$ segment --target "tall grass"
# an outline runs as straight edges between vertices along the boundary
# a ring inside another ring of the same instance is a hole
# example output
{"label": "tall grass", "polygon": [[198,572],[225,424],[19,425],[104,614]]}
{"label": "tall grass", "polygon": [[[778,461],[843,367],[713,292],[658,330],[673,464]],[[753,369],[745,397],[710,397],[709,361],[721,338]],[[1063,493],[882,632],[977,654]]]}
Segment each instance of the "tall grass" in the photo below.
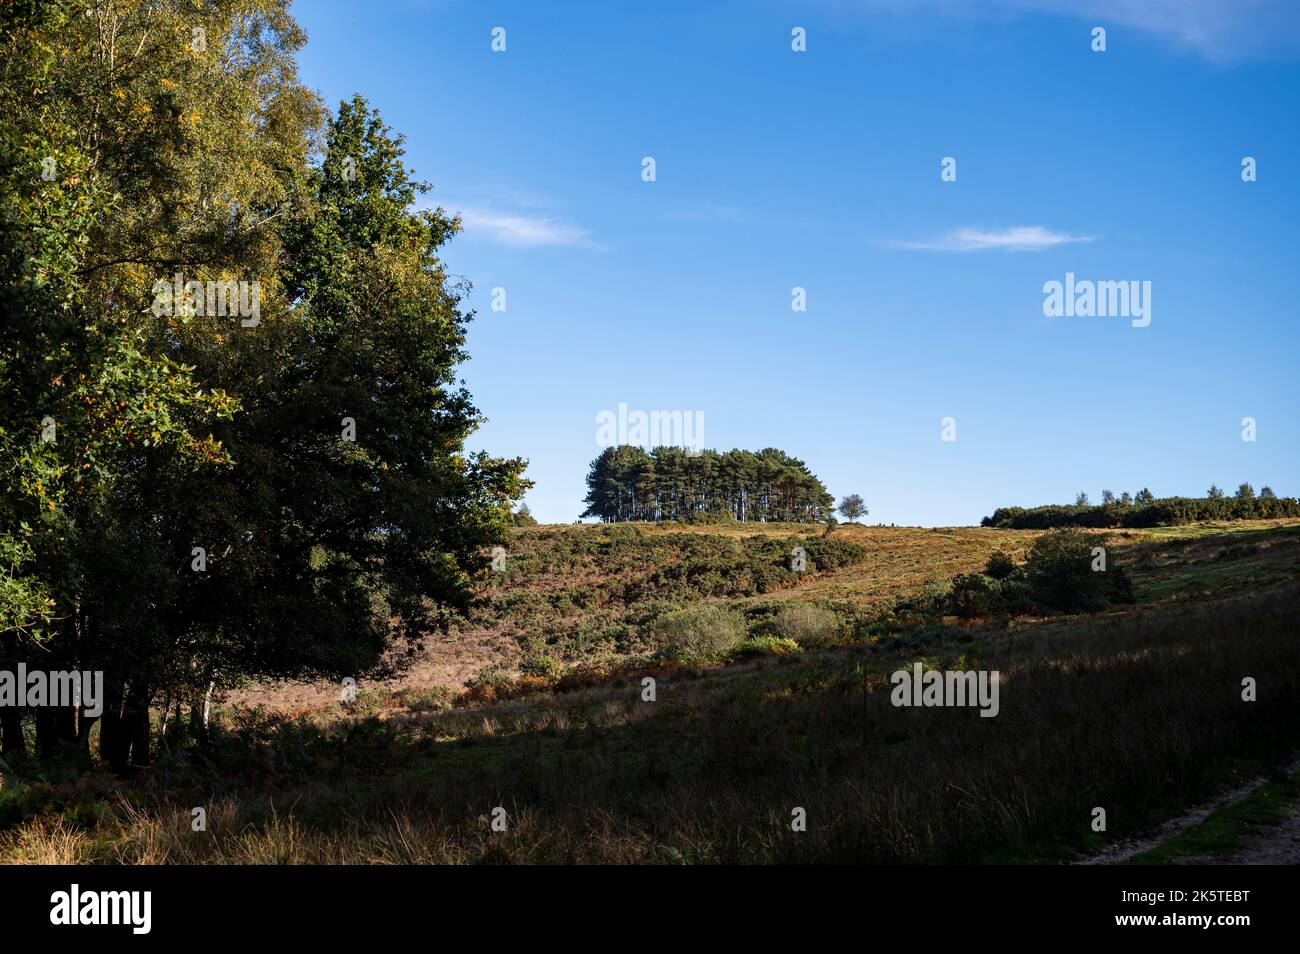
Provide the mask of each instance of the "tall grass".
{"label": "tall grass", "polygon": [[[37,813],[0,834],[0,860],[183,863],[504,862],[792,862],[917,863],[1018,859],[1085,849],[1099,840],[1089,827],[1094,807],[1106,808],[1110,838],[1134,831],[1225,781],[1232,767],[1279,757],[1300,743],[1300,659],[1293,624],[1300,586],[1268,593],[1122,615],[981,630],[923,646],[926,662],[937,667],[998,669],[1002,674],[1000,715],[987,720],[973,709],[893,707],[887,673],[910,664],[919,652],[900,640],[753,663],[698,677],[687,671],[659,683],[656,702],[643,702],[639,681],[410,717],[402,722],[371,719],[325,726],[300,720],[247,720],[225,730],[161,792],[144,784],[105,799],[97,811]],[[207,806],[208,831],[191,831],[190,808]],[[508,813],[507,831],[495,833],[488,822],[498,805]],[[1258,680],[1258,702],[1242,701],[1241,679]],[[790,830],[795,807],[807,811],[807,831]]]}

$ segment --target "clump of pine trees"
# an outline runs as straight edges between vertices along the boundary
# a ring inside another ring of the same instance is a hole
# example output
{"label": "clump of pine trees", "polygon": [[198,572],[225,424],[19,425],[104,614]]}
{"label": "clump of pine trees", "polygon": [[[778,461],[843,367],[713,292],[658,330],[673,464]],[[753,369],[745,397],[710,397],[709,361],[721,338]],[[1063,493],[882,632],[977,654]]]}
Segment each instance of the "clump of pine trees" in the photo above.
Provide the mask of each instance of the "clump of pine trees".
{"label": "clump of pine trees", "polygon": [[755,452],[736,449],[723,453],[711,450],[694,453],[678,447],[658,447],[650,451],[637,446],[622,445],[605,449],[592,463],[587,478],[588,493],[583,517],[596,517],[606,522],[679,520],[695,522],[713,520],[813,523],[824,522],[835,512],[834,500],[820,480],[810,472],[805,463],[774,447]]}

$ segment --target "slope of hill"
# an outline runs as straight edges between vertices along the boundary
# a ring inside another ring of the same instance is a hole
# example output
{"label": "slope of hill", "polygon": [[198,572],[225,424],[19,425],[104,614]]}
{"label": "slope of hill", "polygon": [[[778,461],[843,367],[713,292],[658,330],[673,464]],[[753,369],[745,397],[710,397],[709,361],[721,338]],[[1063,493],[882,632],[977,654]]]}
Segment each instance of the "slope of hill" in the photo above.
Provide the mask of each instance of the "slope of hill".
{"label": "slope of hill", "polygon": [[[420,683],[363,684],[357,701],[340,705],[336,687],[315,687],[296,700],[262,688],[244,698],[275,707],[222,709],[208,741],[135,783],[103,777],[70,791],[53,782],[7,785],[0,807],[14,824],[0,835],[0,859],[8,861],[293,862],[419,861],[916,862],[1061,860],[1140,834],[1207,796],[1293,758],[1300,741],[1300,656],[1293,625],[1300,598],[1300,524],[1275,522],[1123,534],[1107,543],[1114,566],[1128,566],[1138,601],[1090,616],[1046,614],[964,619],[924,611],[949,575],[979,568],[996,550],[1021,552],[1034,534],[992,530],[849,527],[835,531],[833,548],[790,527],[545,527],[520,531],[480,613],[427,652],[467,652],[468,662],[423,657],[411,670]],[[901,707],[892,704],[892,674],[920,665],[923,670],[999,672],[998,716],[987,719],[971,706]],[[703,604],[742,615],[750,650],[685,661],[654,647],[661,620]],[[816,611],[799,615],[804,641],[773,636],[771,627],[790,605]],[[808,570],[795,574],[774,561],[799,544],[808,549]],[[190,831],[193,805],[207,807],[208,832]],[[1094,830],[1097,808],[1105,811],[1106,830]]]}
{"label": "slope of hill", "polygon": [[[439,688],[457,690],[479,673],[496,668],[516,669],[532,655],[553,658],[562,665],[591,664],[642,654],[650,649],[648,630],[659,616],[700,600],[721,600],[755,617],[787,601],[820,601],[851,622],[873,618],[878,609],[956,574],[976,570],[999,548],[1020,554],[1039,533],[969,527],[934,529],[841,525],[829,536],[807,525],[756,523],[690,526],[645,523],[540,526],[515,530],[503,573],[484,591],[484,604],[466,621],[445,634],[430,634],[422,653],[401,676],[372,683],[382,692],[418,693]],[[280,711],[301,711],[338,701],[338,686],[293,684],[242,691],[233,697],[240,704],[264,705]],[[809,560],[805,572],[790,571],[793,549],[803,545]]]}
{"label": "slope of hill", "polygon": [[[364,690],[400,707],[403,697],[448,699],[477,675],[582,665],[595,666],[642,657],[654,649],[651,627],[665,613],[700,600],[720,600],[744,613],[754,628],[788,603],[812,603],[837,614],[851,632],[867,629],[901,602],[944,588],[955,575],[977,571],[999,550],[1019,560],[1042,531],[999,530],[979,527],[923,528],[840,525],[828,538],[804,525],[755,523],[684,527],[670,524],[540,526],[515,530],[504,570],[484,592],[484,604],[449,632],[428,635],[423,651],[402,674],[379,680],[359,680]],[[1111,531],[1107,542],[1133,578],[1140,606],[1168,600],[1225,595],[1300,577],[1300,520],[1272,520]],[[234,702],[286,712],[304,712],[339,702],[337,685],[282,685],[248,689],[233,695]],[[806,572],[787,571],[791,551],[802,543],[810,552]],[[819,566],[816,557],[823,551],[831,566]]]}

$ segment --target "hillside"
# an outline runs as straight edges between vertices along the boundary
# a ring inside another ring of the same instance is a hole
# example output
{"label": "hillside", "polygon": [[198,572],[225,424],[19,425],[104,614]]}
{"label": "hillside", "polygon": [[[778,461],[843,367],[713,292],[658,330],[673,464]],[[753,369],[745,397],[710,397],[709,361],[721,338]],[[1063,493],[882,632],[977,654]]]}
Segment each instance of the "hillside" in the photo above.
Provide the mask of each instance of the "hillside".
{"label": "hillside", "polygon": [[[209,737],[187,755],[163,753],[157,774],[134,781],[95,770],[74,788],[38,779],[6,783],[0,856],[4,861],[245,862],[651,861],[656,862],[944,862],[1060,860],[1081,857],[1146,832],[1206,797],[1290,762],[1300,742],[1300,657],[1293,634],[1300,595],[1300,522],[1184,526],[1121,534],[1107,543],[1112,567],[1127,567],[1135,601],[1090,616],[1049,613],[964,618],[940,613],[951,576],[980,568],[996,550],[1021,558],[1036,534],[976,528],[841,527],[828,540],[791,526],[564,526],[517,530],[506,564],[472,619],[428,644],[403,679],[361,682],[357,700],[341,704],[336,686],[256,687],[218,707]],[[997,671],[1001,679],[995,719],[968,708],[891,706],[891,674],[920,665],[924,669]],[[739,639],[713,656],[688,656],[656,643],[680,633],[683,614]],[[781,561],[796,544],[806,548],[807,569],[794,574]],[[188,825],[191,805],[206,805],[208,832],[196,836]],[[1108,812],[1107,832],[1090,827],[1097,806]],[[1256,701],[1241,698],[1246,675],[1258,681]]]}
{"label": "hillside", "polygon": [[[1293,633],[1300,588],[1300,523],[1272,522],[1131,532],[1109,543],[1112,566],[1128,565],[1137,602],[1092,615],[1049,614],[967,619],[927,612],[946,576],[980,567],[995,550],[1023,552],[1034,535],[986,529],[843,527],[823,546],[790,527],[541,527],[516,533],[507,569],[473,619],[428,646],[403,682],[363,683],[356,702],[339,704],[336,687],[260,688],[219,709],[210,738],[188,758],[162,757],[160,783],[93,774],[76,789],[35,781],[6,788],[0,858],[7,861],[284,862],[648,861],[661,862],[943,862],[1064,860],[1143,834],[1206,797],[1290,762],[1300,742],[1300,659]],[[997,719],[963,707],[914,708],[891,705],[890,673],[915,667],[1000,672]],[[702,606],[744,613],[744,642],[711,660],[684,660],[652,645],[667,621]],[[792,578],[768,560],[797,541],[807,545],[810,569]],[[207,805],[208,833],[189,831],[189,805]],[[1246,675],[1259,682],[1256,701],[1241,698]],[[1108,813],[1106,833],[1090,827],[1097,807]],[[799,640],[772,635],[795,620]]]}
{"label": "hillside", "polygon": [[[758,621],[788,602],[809,602],[832,610],[854,630],[869,626],[898,603],[982,566],[996,550],[1021,557],[1041,532],[970,527],[924,528],[839,525],[829,537],[798,524],[735,524],[691,526],[646,523],[622,525],[556,525],[515,529],[504,570],[483,593],[484,605],[448,633],[428,635],[423,652],[400,676],[359,683],[388,705],[430,693],[447,700],[478,674],[515,672],[540,658],[563,667],[606,664],[642,654],[650,648],[643,630],[666,611],[702,599],[722,601]],[[1300,578],[1300,520],[1267,520],[1109,532],[1116,559],[1132,575],[1140,613],[1167,600],[1224,596]],[[861,553],[842,566],[779,575],[765,592],[756,592],[751,563],[756,559],[779,560],[800,541],[860,547]],[[302,712],[337,705],[337,685],[280,684],[235,692],[233,702],[285,712]]]}

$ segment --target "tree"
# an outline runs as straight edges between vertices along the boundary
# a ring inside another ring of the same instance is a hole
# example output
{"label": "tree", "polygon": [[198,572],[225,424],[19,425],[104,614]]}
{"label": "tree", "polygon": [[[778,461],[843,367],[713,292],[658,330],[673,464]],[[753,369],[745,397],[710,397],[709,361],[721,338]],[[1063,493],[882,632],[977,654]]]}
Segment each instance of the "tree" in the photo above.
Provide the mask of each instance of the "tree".
{"label": "tree", "polygon": [[[513,503],[526,487],[522,462],[463,451],[481,417],[457,377],[468,317],[438,255],[459,224],[442,210],[418,211],[419,184],[402,162],[401,141],[359,97],[343,104],[333,119],[296,79],[293,56],[304,39],[282,0],[216,0],[203,4],[127,2],[66,15],[59,4],[27,5],[0,21],[3,180],[0,185],[4,311],[0,323],[0,447],[7,461],[0,503],[0,589],[13,596],[0,620],[0,663],[40,659],[41,668],[103,670],[106,694],[99,753],[115,765],[149,760],[151,706],[171,725],[188,702],[192,715],[212,690],[252,678],[363,675],[400,643],[416,646],[424,632],[466,609],[488,566],[487,547],[505,540]],[[178,307],[157,310],[157,287],[179,271],[194,281],[240,280],[259,290],[256,322],[196,310],[190,288],[176,289]],[[88,740],[91,720],[36,714],[38,749]],[[6,745],[21,746],[21,713],[3,711]],[[57,440],[40,440],[45,416],[57,424]],[[187,42],[198,24],[206,30],[203,50]],[[316,142],[325,142],[331,160],[313,161]],[[42,178],[46,158],[54,158],[55,179]]]}
{"label": "tree", "polygon": [[1085,507],[1090,505],[1089,497],[1086,492],[1080,492],[1076,497],[1075,506],[1080,507]]}
{"label": "tree", "polygon": [[1270,486],[1266,485],[1261,488],[1259,495],[1260,499],[1271,500],[1276,500],[1276,494]]}
{"label": "tree", "polygon": [[[89,18],[83,10],[58,3],[7,8],[0,20],[0,112],[6,123],[0,142],[0,305],[0,455],[5,461],[0,499],[0,564],[3,568],[5,609],[0,615],[0,661],[7,668],[25,661],[40,669],[109,669],[126,664],[149,637],[147,621],[132,618],[134,593],[145,603],[159,595],[154,551],[138,544],[143,525],[136,501],[157,489],[160,479],[222,465],[226,455],[206,432],[236,406],[223,392],[198,386],[190,371],[137,320],[147,310],[148,285],[120,279],[127,263],[110,266],[131,227],[124,200],[144,189],[154,208],[167,205],[176,184],[160,182],[159,171],[174,155],[172,132],[152,110],[125,112],[121,87],[142,83],[140,73],[161,71],[160,61],[122,62],[112,76],[104,47],[106,30],[139,11],[101,9]],[[71,709],[25,712],[8,707],[0,711],[6,752],[25,755],[22,720],[33,716],[38,752],[49,755],[63,742],[85,746],[95,719]],[[116,602],[126,625],[110,639],[115,659],[104,656],[104,631],[117,621],[88,598],[114,569],[96,560],[106,528],[116,534],[118,562],[134,562]],[[106,718],[102,738],[147,745],[148,708],[137,699],[134,738],[124,738]],[[119,182],[108,170],[129,163],[132,173]],[[148,235],[150,249],[161,247],[171,233]],[[143,125],[153,140],[146,145],[134,137]]]}
{"label": "tree", "polygon": [[1155,499],[1153,493],[1145,487],[1137,493],[1134,498],[1134,502],[1139,506],[1146,506],[1152,504]]}
{"label": "tree", "polygon": [[869,513],[861,496],[857,494],[851,494],[842,498],[838,510],[849,522],[856,522]]}
{"label": "tree", "polygon": [[1102,489],[1102,506],[1109,506],[1115,504],[1116,500],[1115,494],[1110,489]]}
{"label": "tree", "polygon": [[1129,492],[1125,491],[1121,496],[1119,502],[1121,505],[1127,507],[1133,505],[1133,497]]}
{"label": "tree", "polygon": [[1223,499],[1225,496],[1224,491],[1213,483],[1207,491],[1207,498],[1214,500]]}
{"label": "tree", "polygon": [[524,491],[523,462],[464,454],[462,445],[481,419],[456,375],[468,320],[437,256],[458,225],[441,211],[417,211],[416,198],[428,187],[411,179],[400,142],[360,97],[353,97],[322,130],[329,157],[351,157],[356,178],[343,177],[329,162],[306,168],[300,198],[275,232],[283,250],[269,284],[283,293],[265,307],[261,334],[231,334],[224,352],[203,349],[194,356],[199,375],[240,394],[246,409],[216,432],[234,460],[231,468],[176,488],[171,545],[184,552],[192,541],[205,541],[218,557],[204,575],[185,574],[177,612],[191,622],[196,652],[191,662],[202,685],[256,677],[335,679],[371,671],[395,644],[417,649],[424,634],[469,608],[476,582],[487,575],[489,547],[505,542],[513,502]]}
{"label": "tree", "polygon": [[1242,501],[1249,501],[1255,499],[1255,492],[1251,484],[1247,482],[1240,484],[1234,495],[1235,499]]}
{"label": "tree", "polygon": [[834,511],[834,500],[804,463],[772,447],[756,453],[736,449],[721,455],[713,449],[690,455],[680,447],[658,447],[649,452],[638,446],[623,445],[606,448],[590,465],[587,477],[587,507],[581,517],[597,517],[605,521],[727,519],[819,523]]}

